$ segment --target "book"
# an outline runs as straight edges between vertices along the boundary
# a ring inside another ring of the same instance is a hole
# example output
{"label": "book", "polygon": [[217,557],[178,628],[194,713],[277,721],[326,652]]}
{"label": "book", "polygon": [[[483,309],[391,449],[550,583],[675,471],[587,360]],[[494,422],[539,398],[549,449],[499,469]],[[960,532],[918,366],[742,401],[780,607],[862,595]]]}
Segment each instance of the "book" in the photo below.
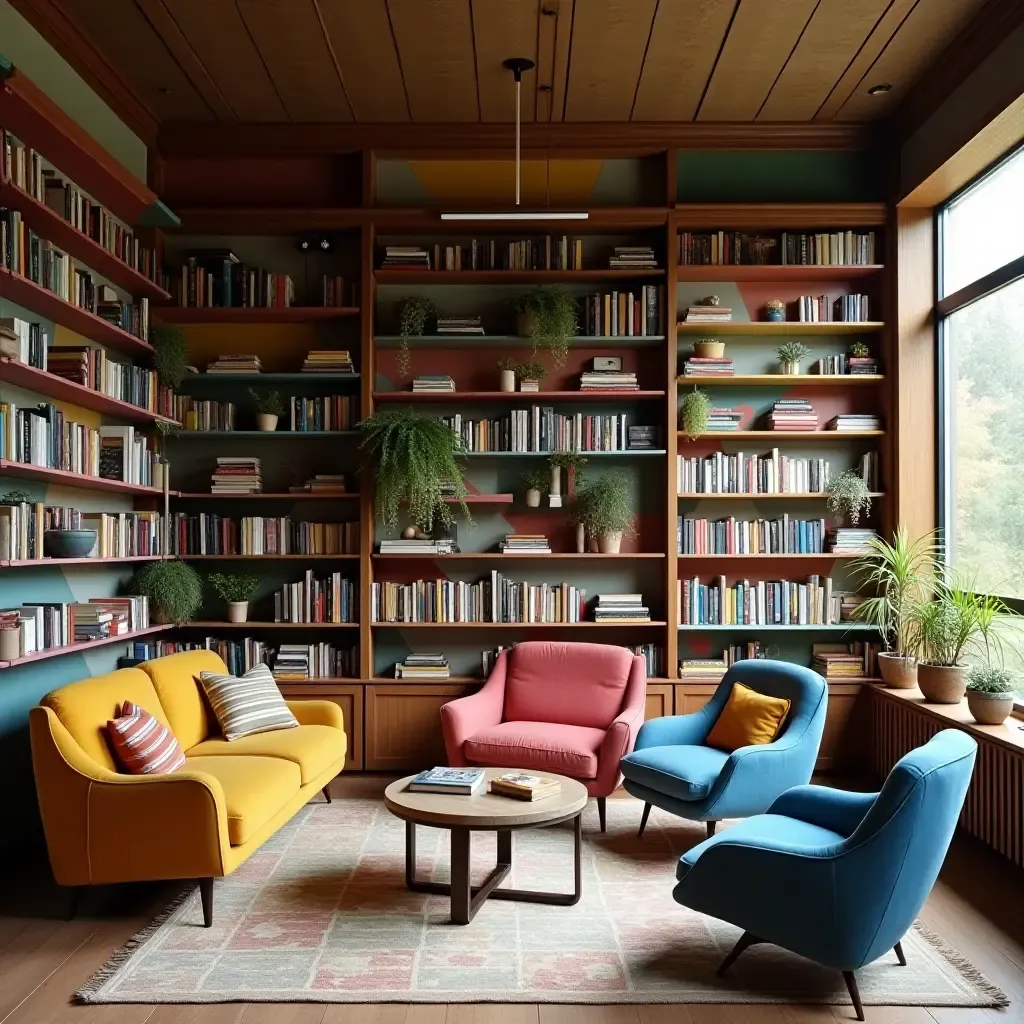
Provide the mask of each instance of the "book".
{"label": "book", "polygon": [[425,792],[472,795],[482,787],[485,780],[485,772],[484,768],[461,769],[436,767],[421,772],[408,783],[408,790],[412,792]]}
{"label": "book", "polygon": [[490,793],[524,801],[533,802],[557,795],[561,788],[560,780],[519,773],[506,773],[491,780],[488,787]]}

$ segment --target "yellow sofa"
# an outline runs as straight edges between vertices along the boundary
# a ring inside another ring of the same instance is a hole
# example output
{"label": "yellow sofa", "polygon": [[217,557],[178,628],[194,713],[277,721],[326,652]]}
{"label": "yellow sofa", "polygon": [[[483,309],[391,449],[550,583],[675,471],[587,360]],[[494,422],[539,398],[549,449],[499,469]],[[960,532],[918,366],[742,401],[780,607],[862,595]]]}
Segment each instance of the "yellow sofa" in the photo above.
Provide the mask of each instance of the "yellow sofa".
{"label": "yellow sofa", "polygon": [[[322,789],[342,770],[347,746],[341,709],[330,701],[288,701],[300,727],[251,736],[228,743],[222,737],[197,682],[200,671],[227,672],[224,662],[211,651],[191,651],[153,660],[136,667],[73,683],[51,692],[29,713],[33,766],[50,861],[57,882],[67,886],[181,878],[199,879],[206,927],[212,924],[213,879],[230,874]],[[175,773],[153,776],[119,774],[106,737],[106,725],[126,699],[138,704],[171,729],[186,753],[186,764]]]}

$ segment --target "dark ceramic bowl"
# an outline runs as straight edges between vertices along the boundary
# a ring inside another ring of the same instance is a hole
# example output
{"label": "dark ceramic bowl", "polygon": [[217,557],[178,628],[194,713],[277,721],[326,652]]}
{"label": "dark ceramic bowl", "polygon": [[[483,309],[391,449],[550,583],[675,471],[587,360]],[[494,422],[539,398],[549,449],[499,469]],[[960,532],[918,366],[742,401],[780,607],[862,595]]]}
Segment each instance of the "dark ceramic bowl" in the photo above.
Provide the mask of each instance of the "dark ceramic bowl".
{"label": "dark ceramic bowl", "polygon": [[86,557],[96,544],[97,536],[97,530],[46,530],[44,534],[44,554],[49,557],[58,558],[77,558]]}

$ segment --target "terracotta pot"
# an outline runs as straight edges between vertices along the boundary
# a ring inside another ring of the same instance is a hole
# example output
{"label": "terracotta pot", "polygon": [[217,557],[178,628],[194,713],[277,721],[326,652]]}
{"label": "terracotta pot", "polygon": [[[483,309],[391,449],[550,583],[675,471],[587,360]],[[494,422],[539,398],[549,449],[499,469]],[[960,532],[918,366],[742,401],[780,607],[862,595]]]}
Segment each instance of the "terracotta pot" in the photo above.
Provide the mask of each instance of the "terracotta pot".
{"label": "terracotta pot", "polygon": [[248,601],[235,601],[233,602],[227,602],[227,621],[235,623],[246,622],[248,611]]}
{"label": "terracotta pot", "polygon": [[1007,719],[1013,710],[1014,702],[1014,694],[993,694],[970,691],[967,694],[968,707],[973,717],[979,724],[992,725],[1000,725]]}
{"label": "terracotta pot", "polygon": [[260,413],[256,415],[257,430],[264,432],[274,432],[277,428],[279,416],[271,414]]}
{"label": "terracotta pot", "polygon": [[521,337],[533,337],[536,333],[538,322],[537,314],[532,311],[518,312],[516,323],[517,334]]}
{"label": "terracotta pot", "polygon": [[916,660],[912,658],[904,658],[894,654],[882,652],[878,656],[879,673],[888,688],[907,689],[915,687],[918,682],[918,668]]}
{"label": "terracotta pot", "polygon": [[702,358],[723,358],[725,350],[725,343],[720,341],[699,341],[694,343],[695,356]]}
{"label": "terracotta pot", "polygon": [[527,507],[535,508],[540,506],[541,500],[541,491],[534,488],[526,490],[525,499]]}
{"label": "terracotta pot", "polygon": [[515,374],[513,370],[499,370],[499,390],[504,393],[515,392],[516,388]]}
{"label": "terracotta pot", "polygon": [[602,534],[598,538],[598,544],[599,552],[603,554],[617,554],[620,552],[622,537],[622,531]]}
{"label": "terracotta pot", "polygon": [[16,659],[20,656],[20,628],[0,630],[0,660],[5,661],[10,661]]}
{"label": "terracotta pot", "polygon": [[927,702],[942,704],[958,704],[963,698],[966,691],[967,668],[963,666],[943,666],[918,663],[918,684]]}

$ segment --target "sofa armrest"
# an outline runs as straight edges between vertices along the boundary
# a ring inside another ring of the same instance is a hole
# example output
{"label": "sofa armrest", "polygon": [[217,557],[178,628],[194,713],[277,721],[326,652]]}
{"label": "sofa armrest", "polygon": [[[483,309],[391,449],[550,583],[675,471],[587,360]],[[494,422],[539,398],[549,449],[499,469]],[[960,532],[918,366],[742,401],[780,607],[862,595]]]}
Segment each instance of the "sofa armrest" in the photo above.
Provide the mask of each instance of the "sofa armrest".
{"label": "sofa armrest", "polygon": [[468,763],[463,754],[463,745],[473,735],[482,729],[500,724],[502,719],[507,668],[507,652],[502,652],[484,686],[476,693],[447,703],[441,707],[441,721],[448,763],[452,767],[467,767]]}
{"label": "sofa armrest", "polygon": [[331,727],[344,732],[344,715],[339,705],[332,701],[327,700],[306,699],[285,701],[300,725],[322,725]]}
{"label": "sofa armrest", "polygon": [[710,703],[698,711],[690,714],[658,717],[643,723],[636,740],[635,749],[639,750],[654,746],[703,745],[711,728],[713,720]]}
{"label": "sofa armrest", "polygon": [[597,777],[592,788],[596,795],[610,795],[620,780],[619,763],[624,756],[632,751],[644,719],[646,704],[646,666],[643,658],[638,656],[634,658],[624,694],[622,710],[609,726],[599,752]]}
{"label": "sofa armrest", "polygon": [[788,790],[775,800],[769,808],[768,813],[797,819],[841,834],[849,838],[860,824],[868,810],[876,801],[878,793],[853,792],[812,785],[800,785]]}

